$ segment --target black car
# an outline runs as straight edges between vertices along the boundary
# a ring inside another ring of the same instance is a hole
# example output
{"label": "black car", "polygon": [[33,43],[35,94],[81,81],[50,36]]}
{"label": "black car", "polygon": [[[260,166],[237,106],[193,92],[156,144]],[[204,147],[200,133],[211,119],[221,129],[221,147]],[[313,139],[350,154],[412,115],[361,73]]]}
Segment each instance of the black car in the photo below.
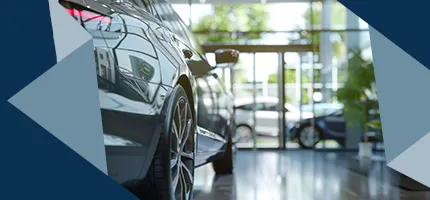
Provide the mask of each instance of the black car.
{"label": "black car", "polygon": [[[290,140],[297,141],[301,147],[307,149],[314,148],[319,141],[324,140],[335,140],[341,147],[345,146],[345,140],[347,133],[347,122],[344,116],[344,109],[340,109],[330,114],[315,117],[314,126],[313,128],[310,118],[301,120],[294,125],[288,132],[287,136]],[[370,127],[366,133],[368,140],[374,142],[378,142],[382,141],[382,131]],[[381,119],[379,114],[371,114],[369,117],[369,121],[377,120]]]}
{"label": "black car", "polygon": [[[107,159],[108,173],[111,177],[141,199],[192,199],[194,168],[212,162],[217,173],[232,173],[232,156],[233,108],[231,96],[217,76],[212,73],[213,67],[209,65],[200,46],[194,37],[169,4],[164,0],[59,0],[60,4],[92,35],[94,44],[95,66],[97,73],[102,121]],[[239,52],[227,49],[216,52],[217,65],[231,65],[237,62]]]}

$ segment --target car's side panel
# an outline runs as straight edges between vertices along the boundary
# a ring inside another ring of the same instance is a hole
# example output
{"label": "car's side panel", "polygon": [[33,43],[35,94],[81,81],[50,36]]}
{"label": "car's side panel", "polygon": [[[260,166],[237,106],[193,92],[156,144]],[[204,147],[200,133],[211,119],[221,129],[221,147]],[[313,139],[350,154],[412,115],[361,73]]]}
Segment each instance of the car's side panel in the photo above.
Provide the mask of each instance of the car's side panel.
{"label": "car's side panel", "polygon": [[[206,81],[205,77],[198,77],[196,80],[198,85],[197,89],[198,93],[198,115],[197,124],[198,126],[206,129],[206,130],[214,132],[216,126],[215,103],[215,99],[213,98],[211,89]],[[208,152],[213,146],[214,141],[200,134],[199,137],[198,152]]]}
{"label": "car's side panel", "polygon": [[[158,15],[166,26],[165,32],[167,36],[166,40],[168,41],[182,53],[182,58],[186,65],[184,73],[189,73],[191,76],[192,72],[188,69],[210,69],[212,68],[208,63],[203,54],[198,44],[191,42],[196,40],[188,32],[187,28],[179,17],[174,11],[172,7],[165,0],[154,0],[153,5]],[[221,146],[225,143],[225,140],[221,140],[218,138],[225,138],[225,133],[218,123],[221,119],[218,113],[211,113],[208,115],[202,115],[200,107],[202,104],[196,89],[193,94],[195,98],[195,108],[199,108],[196,111],[197,121],[197,125],[223,137],[212,137],[209,135],[199,134],[197,141],[198,141],[197,148],[197,160],[205,160],[205,157],[214,155],[221,150]],[[218,99],[216,96],[211,99],[217,109],[209,109],[212,111],[218,111]],[[199,83],[192,80],[191,84],[197,87],[197,83]],[[200,124],[202,119],[209,123]],[[207,89],[217,89],[216,86]],[[218,93],[223,95],[226,91]],[[217,148],[214,149],[215,143]],[[214,128],[218,126],[218,130]],[[185,54],[186,52],[192,54]],[[175,78],[171,78],[175,81]]]}
{"label": "car's side panel", "polygon": [[346,129],[346,123],[344,117],[341,115],[329,115],[322,118],[322,119],[325,126],[324,128],[327,130],[324,130],[328,133],[327,136],[328,137],[345,137]]}
{"label": "car's side panel", "polygon": [[[145,7],[130,0],[117,1],[103,0],[60,0],[65,7],[69,6],[73,9],[86,10],[93,12],[90,16],[99,16],[94,18],[79,14],[81,12],[69,12],[93,35],[95,47],[96,67],[98,75],[99,91],[103,130],[105,134],[105,142],[109,175],[120,183],[124,183],[144,178],[153,157],[159,137],[165,126],[166,103],[174,86],[180,84],[184,87],[193,105],[196,120],[197,118],[198,103],[197,84],[190,69],[212,69],[205,58],[200,47],[169,4],[162,0],[151,1],[156,5],[161,2],[163,11],[163,17],[151,5]],[[212,132],[201,129],[197,138],[199,150],[196,160],[197,165],[203,164],[220,151],[222,146],[225,142],[226,132],[221,130]],[[226,114],[223,119],[225,124],[230,124]],[[220,123],[221,117],[213,120]],[[191,56],[187,56],[186,52],[192,52]]]}
{"label": "car's side panel", "polygon": [[233,96],[227,88],[225,87],[223,82],[221,78],[217,75],[213,76],[212,81],[216,82],[216,84],[213,84],[213,91],[216,91],[216,96],[218,100],[218,119],[219,129],[217,133],[226,140],[228,140],[229,136],[232,132],[234,128],[234,100]]}
{"label": "car's side panel", "polygon": [[[121,184],[144,177],[154,154],[159,136],[164,127],[166,103],[172,88],[179,81],[179,76],[183,75],[188,80],[192,80],[191,74],[182,59],[171,54],[179,55],[179,51],[166,41],[160,41],[164,36],[162,31],[163,25],[152,16],[144,11],[137,8],[127,1],[120,3],[106,0],[90,1],[61,1],[66,8],[70,8],[69,12],[93,35],[98,77],[100,103],[107,158],[108,170],[109,175]],[[196,85],[190,83],[191,93]],[[88,16],[99,16],[89,20]],[[87,10],[85,15],[80,14],[83,10]]]}
{"label": "car's side panel", "polygon": [[199,135],[201,139],[198,150],[199,156],[196,160],[196,165],[199,166],[212,161],[225,150],[225,145],[229,138],[228,136],[233,134],[234,125],[233,118],[233,96],[222,86],[222,82],[217,75],[211,74],[207,74],[197,78],[199,98],[198,125],[206,129],[209,133]]}

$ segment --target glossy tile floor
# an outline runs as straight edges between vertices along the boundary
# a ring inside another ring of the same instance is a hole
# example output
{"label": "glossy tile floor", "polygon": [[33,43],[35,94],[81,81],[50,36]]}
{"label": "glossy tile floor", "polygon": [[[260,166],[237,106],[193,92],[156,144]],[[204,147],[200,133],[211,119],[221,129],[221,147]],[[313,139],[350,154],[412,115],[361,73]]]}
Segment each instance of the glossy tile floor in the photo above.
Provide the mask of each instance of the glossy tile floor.
{"label": "glossy tile floor", "polygon": [[[354,157],[357,153],[346,153],[303,151],[240,151],[236,153],[234,175],[215,176],[211,166],[209,165],[196,169],[195,182],[195,200],[351,200],[371,200],[430,199],[430,191],[425,186],[418,191],[404,190],[395,185],[396,181],[404,179],[397,179],[385,166],[385,162],[381,161],[383,157],[377,155],[373,161],[358,162]],[[355,166],[363,171],[352,170],[347,166]],[[370,165],[368,163],[380,163]]]}

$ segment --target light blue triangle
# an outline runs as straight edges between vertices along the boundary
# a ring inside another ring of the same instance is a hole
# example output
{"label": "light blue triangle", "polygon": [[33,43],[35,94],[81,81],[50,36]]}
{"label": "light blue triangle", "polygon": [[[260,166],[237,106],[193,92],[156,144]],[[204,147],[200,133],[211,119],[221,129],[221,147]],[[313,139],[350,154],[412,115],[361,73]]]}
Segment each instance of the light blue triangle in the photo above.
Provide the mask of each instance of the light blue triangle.
{"label": "light blue triangle", "polygon": [[426,135],[390,162],[388,166],[398,171],[419,182],[429,187],[430,187],[430,176],[428,170],[430,167],[430,161],[427,157],[430,150],[430,134],[426,134]]}
{"label": "light blue triangle", "polygon": [[90,40],[70,54],[57,64],[12,97],[9,101],[12,104],[48,131],[99,169],[106,174],[107,170],[102,128],[95,63],[92,40]]}
{"label": "light blue triangle", "polygon": [[57,62],[60,61],[82,45],[83,44],[92,38],[90,34],[67,12],[63,6],[59,4],[58,0],[49,0],[50,11],[51,15],[51,21],[53,30],[53,34],[57,58]]}
{"label": "light blue triangle", "polygon": [[376,79],[383,131],[386,158],[387,163],[391,161],[430,131],[430,124],[428,118],[430,111],[430,92],[428,88],[430,84],[430,71],[408,54],[376,30],[370,27],[370,34],[375,70]]}

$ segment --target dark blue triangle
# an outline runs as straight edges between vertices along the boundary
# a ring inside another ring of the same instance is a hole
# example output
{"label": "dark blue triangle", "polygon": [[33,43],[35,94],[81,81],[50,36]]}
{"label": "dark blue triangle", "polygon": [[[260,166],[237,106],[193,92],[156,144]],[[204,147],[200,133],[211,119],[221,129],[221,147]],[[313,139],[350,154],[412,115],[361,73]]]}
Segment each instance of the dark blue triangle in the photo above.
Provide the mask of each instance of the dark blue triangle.
{"label": "dark blue triangle", "polygon": [[416,0],[404,1],[382,0],[338,0],[342,4],[357,15],[406,52],[424,65],[430,69],[430,58],[428,50],[430,43],[430,38],[427,36],[428,32],[428,14],[430,5],[430,1]]}
{"label": "dark blue triangle", "polygon": [[12,96],[43,73],[56,64],[56,56],[51,23],[49,9],[48,0],[40,1],[8,1],[2,2],[2,10],[0,15],[2,19],[0,35],[2,39],[1,47],[2,49],[2,59],[1,76],[0,80],[1,90],[0,94],[1,100],[6,100]]}
{"label": "dark blue triangle", "polygon": [[2,107],[3,114],[8,115],[8,122],[2,130],[3,140],[1,147],[2,157],[1,171],[5,174],[2,175],[3,189],[0,195],[0,199],[60,199],[65,200],[88,199],[94,199],[133,200],[137,198],[130,193],[87,161],[33,121],[10,104],[4,103]]}

